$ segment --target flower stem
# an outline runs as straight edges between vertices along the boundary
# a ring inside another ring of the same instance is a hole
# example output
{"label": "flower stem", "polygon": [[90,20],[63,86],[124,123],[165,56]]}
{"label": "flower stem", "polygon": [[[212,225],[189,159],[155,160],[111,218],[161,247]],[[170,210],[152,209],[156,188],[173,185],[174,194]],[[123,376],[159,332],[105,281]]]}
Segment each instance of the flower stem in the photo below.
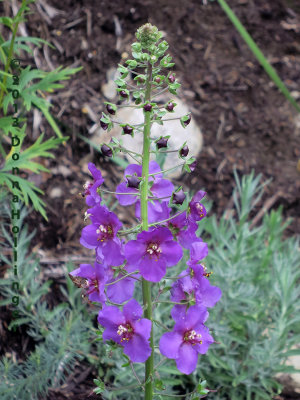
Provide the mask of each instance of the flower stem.
{"label": "flower stem", "polygon": [[[149,227],[148,220],[148,188],[149,172],[150,150],[151,113],[145,112],[144,116],[143,147],[142,177],[141,188],[141,207],[142,229],[147,231]],[[153,386],[152,379],[154,367],[154,351],[153,328],[153,322],[152,325],[150,340],[150,344],[152,351],[150,356],[147,360],[145,366],[145,400],[152,400],[153,396]],[[144,309],[144,317],[152,321],[152,310],[151,287],[151,283],[143,279],[142,282],[143,299]],[[147,71],[146,82],[145,101],[150,102],[151,98],[152,65],[148,62]]]}

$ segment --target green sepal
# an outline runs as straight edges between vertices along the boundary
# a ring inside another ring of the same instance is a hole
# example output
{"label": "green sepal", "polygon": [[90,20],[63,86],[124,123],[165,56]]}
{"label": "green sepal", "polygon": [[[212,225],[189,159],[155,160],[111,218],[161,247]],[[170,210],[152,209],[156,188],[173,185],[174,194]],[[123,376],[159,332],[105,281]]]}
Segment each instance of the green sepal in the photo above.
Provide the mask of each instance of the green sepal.
{"label": "green sepal", "polygon": [[127,59],[126,64],[132,69],[136,68],[138,64],[136,60],[128,60]]}
{"label": "green sepal", "polygon": [[[161,86],[164,82],[166,77],[163,75],[156,75],[153,77],[152,84],[153,84],[157,86]],[[162,80],[161,81],[160,83],[155,82],[155,78],[158,77]]]}
{"label": "green sepal", "polygon": [[161,293],[163,294],[164,293],[171,290],[173,288],[171,286],[168,286],[164,287],[164,288]]}
{"label": "green sepal", "polygon": [[160,44],[159,42],[158,49],[164,53],[169,47],[168,43],[166,42],[168,41],[163,40]]}
{"label": "green sepal", "polygon": [[115,150],[114,148],[115,146],[111,143],[101,143],[100,146],[100,152],[101,150],[102,145],[106,145],[108,147],[112,150],[112,156],[113,158],[115,154]]}
{"label": "green sepal", "polygon": [[[134,81],[136,81],[138,86],[144,84],[146,81],[146,76],[142,74],[135,76]],[[142,82],[139,80],[143,80]]]}
{"label": "green sepal", "polygon": [[165,56],[161,59],[160,64],[161,67],[168,68],[175,65],[175,63],[171,63],[172,58],[169,54]]}
{"label": "green sepal", "polygon": [[128,67],[127,69],[125,66],[124,66],[120,64],[118,64],[118,69],[117,69],[121,74],[121,78],[126,78],[129,73]]}
{"label": "green sepal", "polygon": [[145,62],[149,61],[150,57],[151,56],[147,53],[142,53],[141,58],[141,60]]}
{"label": "green sepal", "polygon": [[180,154],[181,149],[187,144],[187,141],[185,141],[179,149],[178,152],[179,159],[180,158],[184,160],[185,160],[187,156],[186,157],[182,157]]}
{"label": "green sepal", "polygon": [[154,381],[154,385],[157,390],[161,390],[161,391],[166,389],[165,385],[164,385],[162,380],[160,379],[155,379]]}
{"label": "green sepal", "polygon": [[134,59],[138,61],[142,61],[142,60],[141,58],[143,53],[134,51],[132,51],[132,55]]}
{"label": "green sepal", "polygon": [[[177,102],[176,104],[173,100],[168,101],[166,104],[165,102],[164,108],[167,109],[167,105],[170,103],[172,103],[174,106],[174,108],[177,106]],[[172,111],[167,110],[168,113],[174,113],[175,112],[174,109]]]}
{"label": "green sepal", "polygon": [[167,111],[160,111],[157,113],[157,117],[161,119],[161,118],[167,114]]}
{"label": "green sepal", "polygon": [[108,115],[103,112],[102,113],[102,117],[101,115],[100,121],[104,122],[104,123],[108,124],[107,132],[108,130],[108,132],[113,128],[113,124],[110,119]]}
{"label": "green sepal", "polygon": [[140,52],[142,49],[142,47],[140,43],[136,42],[135,42],[131,44],[132,50],[136,52]]}
{"label": "green sepal", "polygon": [[[135,129],[134,126],[131,125],[127,123],[122,123],[124,124],[120,124],[120,127],[124,128],[126,126],[130,126],[133,130],[130,136],[134,137],[134,133]],[[128,135],[123,132],[123,128],[122,131],[121,135]]]}
{"label": "green sepal", "polygon": [[115,104],[108,102],[104,102],[105,105],[110,105],[115,112],[117,112],[117,106]]}
{"label": "green sepal", "polygon": [[188,126],[184,124],[184,122],[189,120],[189,115],[190,117],[191,113],[189,113],[180,118],[180,122],[183,128],[185,128]]}
{"label": "green sepal", "polygon": [[123,89],[127,88],[126,87],[126,83],[125,80],[124,80],[121,78],[116,78],[118,79],[114,80],[115,84],[119,87]]}
{"label": "green sepal", "polygon": [[189,158],[191,159],[186,160],[185,164],[183,166],[183,170],[185,170],[190,173],[191,172],[192,172],[189,166],[191,164],[195,161],[196,161],[196,158],[194,157]]}
{"label": "green sepal", "polygon": [[153,44],[153,46],[152,44],[149,48],[149,52],[152,54],[156,54],[156,53],[158,49],[158,47]]}
{"label": "green sepal", "polygon": [[101,117],[100,120],[101,121],[104,123],[109,124],[111,121],[108,115],[103,112]]}
{"label": "green sepal", "polygon": [[170,83],[168,87],[169,92],[175,95],[177,95],[177,89],[181,87],[181,84],[177,82],[173,82],[175,83]]}
{"label": "green sepal", "polygon": [[155,55],[151,55],[149,61],[152,65],[156,63],[158,61],[158,57]]}
{"label": "green sepal", "polygon": [[205,379],[204,381],[200,382],[197,386],[196,390],[198,394],[203,395],[205,395],[209,393],[209,390],[205,388],[205,387],[207,383]]}
{"label": "green sepal", "polygon": [[[116,89],[118,93],[122,91],[126,91],[124,92],[128,95],[126,96],[129,96],[129,90],[122,88],[118,88]],[[122,95],[121,97],[123,99],[124,99]]]}

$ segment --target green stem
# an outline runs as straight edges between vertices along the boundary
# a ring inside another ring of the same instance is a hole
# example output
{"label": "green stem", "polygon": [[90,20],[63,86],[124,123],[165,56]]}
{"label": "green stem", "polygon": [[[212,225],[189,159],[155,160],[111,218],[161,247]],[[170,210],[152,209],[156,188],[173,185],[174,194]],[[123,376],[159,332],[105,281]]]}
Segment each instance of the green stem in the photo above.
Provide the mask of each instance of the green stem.
{"label": "green stem", "polygon": [[[149,172],[150,150],[151,113],[146,111],[144,115],[143,148],[142,177],[141,188],[141,209],[142,229],[147,231],[149,227],[148,222],[148,188]],[[150,340],[150,344],[152,351],[150,356],[147,360],[145,366],[145,400],[152,400],[153,396],[153,385],[152,381],[154,366],[154,350],[153,327],[153,322],[152,325]],[[143,299],[144,309],[144,317],[152,321],[152,310],[151,287],[151,283],[143,279],[142,282]],[[152,65],[148,62],[146,82],[145,101],[151,102]]]}

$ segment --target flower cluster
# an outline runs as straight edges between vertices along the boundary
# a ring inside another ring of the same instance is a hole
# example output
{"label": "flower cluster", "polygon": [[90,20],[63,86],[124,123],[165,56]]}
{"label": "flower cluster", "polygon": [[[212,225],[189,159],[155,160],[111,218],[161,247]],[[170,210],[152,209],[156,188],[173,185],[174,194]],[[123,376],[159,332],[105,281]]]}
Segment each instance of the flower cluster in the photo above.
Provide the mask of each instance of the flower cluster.
{"label": "flower cluster", "polygon": [[[104,181],[101,173],[92,162],[88,166],[93,179],[84,185],[84,195],[88,208],[84,217],[91,222],[83,228],[80,240],[81,245],[94,251],[95,264],[84,264],[70,273],[71,278],[78,281],[90,301],[99,303],[100,309],[97,322],[104,328],[103,341],[112,341],[121,346],[131,362],[146,362],[154,353],[152,330],[152,318],[151,286],[167,277],[168,270],[173,268],[185,259],[185,266],[175,278],[170,291],[170,302],[174,304],[171,313],[174,324],[173,330],[163,334],[158,342],[161,355],[175,360],[178,370],[187,375],[195,370],[199,354],[205,354],[214,340],[204,324],[208,317],[207,309],[214,306],[221,296],[221,289],[211,285],[203,261],[208,253],[207,244],[197,236],[198,223],[206,216],[206,210],[202,201],[206,193],[200,190],[190,200],[181,187],[175,188],[172,182],[164,177],[164,172],[156,161],[150,161],[149,153],[157,154],[166,150],[169,136],[151,141],[151,123],[163,123],[165,114],[172,112],[177,103],[171,100],[166,103],[164,110],[148,96],[152,89],[157,93],[167,88],[174,95],[179,86],[174,73],[163,74],[162,70],[173,66],[170,55],[164,55],[168,47],[167,42],[161,39],[161,33],[148,23],[137,31],[138,41],[132,45],[134,59],[126,61],[127,67],[119,65],[120,78],[116,81],[121,101],[132,99],[138,108],[143,108],[145,124],[131,125],[119,123],[123,134],[144,134],[143,155],[123,148],[121,141],[114,138],[109,144],[103,144],[101,148],[104,155],[110,157],[120,150],[133,157],[136,162],[127,166],[122,180],[116,188],[115,196],[119,204],[124,207],[134,206],[137,226],[126,230],[116,214],[108,209],[102,198],[106,191],[103,187]],[[103,114],[100,121],[101,128],[109,130],[116,121],[110,118],[117,114],[118,106],[108,102],[106,108],[109,115]],[[185,142],[178,151],[178,157],[185,162],[179,164],[190,173],[195,167],[195,158],[186,159],[189,149]],[[134,83],[140,88],[132,93],[131,87],[125,79],[135,68],[146,68],[146,75],[135,72]],[[143,286],[143,307],[133,298],[136,285]],[[182,126],[186,127],[192,118],[190,114],[179,118]],[[137,236],[125,240],[129,234]],[[159,294],[155,301],[159,305]]]}

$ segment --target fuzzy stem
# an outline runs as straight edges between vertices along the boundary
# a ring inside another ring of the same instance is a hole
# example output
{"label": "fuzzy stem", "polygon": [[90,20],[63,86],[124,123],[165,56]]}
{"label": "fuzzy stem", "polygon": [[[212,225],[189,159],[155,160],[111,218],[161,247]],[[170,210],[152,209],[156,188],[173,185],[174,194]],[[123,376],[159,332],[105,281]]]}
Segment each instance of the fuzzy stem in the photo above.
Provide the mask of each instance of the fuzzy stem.
{"label": "fuzzy stem", "polygon": [[[149,227],[148,222],[148,188],[149,172],[150,150],[151,113],[146,111],[144,115],[143,148],[142,177],[141,188],[141,208],[142,230],[147,231]],[[154,351],[153,328],[153,322],[152,325],[150,340],[150,344],[152,351],[150,356],[147,360],[145,366],[145,400],[152,400],[153,396],[153,385],[152,381],[154,366]],[[144,317],[152,321],[152,310],[151,287],[151,283],[143,279],[142,282],[143,299],[144,309]],[[149,62],[148,62],[146,81],[145,101],[150,103],[151,97],[152,66]]]}

